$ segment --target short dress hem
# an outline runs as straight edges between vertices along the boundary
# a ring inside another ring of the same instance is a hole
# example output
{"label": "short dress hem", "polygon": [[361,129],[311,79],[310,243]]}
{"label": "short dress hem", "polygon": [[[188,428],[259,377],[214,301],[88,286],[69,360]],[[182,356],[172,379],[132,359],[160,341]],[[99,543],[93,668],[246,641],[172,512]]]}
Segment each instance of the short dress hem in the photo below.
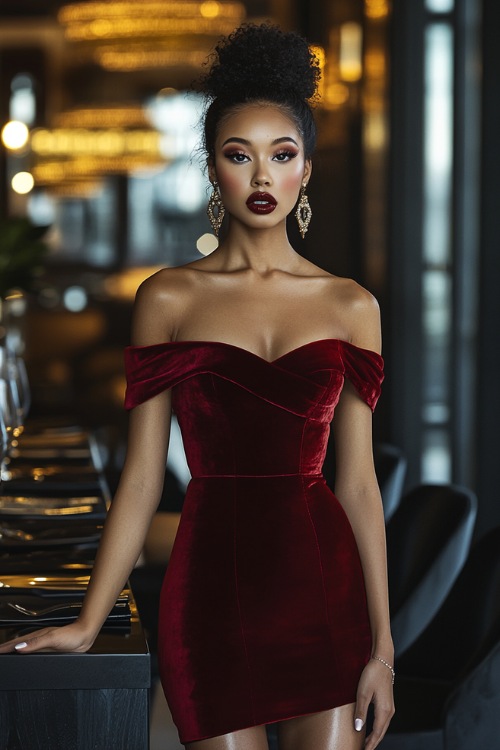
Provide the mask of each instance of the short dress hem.
{"label": "short dress hem", "polygon": [[220,737],[260,726],[269,726],[290,720],[320,713],[342,707],[346,705],[355,705],[356,698],[352,699],[347,699],[333,705],[329,702],[323,707],[316,708],[310,711],[303,711],[296,713],[288,714],[279,718],[274,718],[252,724],[247,724],[244,726],[239,726],[232,728],[225,732],[220,734],[209,734],[188,739],[180,738],[181,744],[187,744]]}

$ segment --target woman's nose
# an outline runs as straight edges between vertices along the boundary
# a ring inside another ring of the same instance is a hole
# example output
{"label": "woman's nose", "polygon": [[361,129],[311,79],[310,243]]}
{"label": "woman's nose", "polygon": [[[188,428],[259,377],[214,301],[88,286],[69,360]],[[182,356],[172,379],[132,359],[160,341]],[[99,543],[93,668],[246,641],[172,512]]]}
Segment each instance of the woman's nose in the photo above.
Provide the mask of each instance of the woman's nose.
{"label": "woman's nose", "polygon": [[257,187],[269,186],[273,182],[270,175],[263,165],[259,165],[255,171],[253,177],[252,182],[252,186]]}

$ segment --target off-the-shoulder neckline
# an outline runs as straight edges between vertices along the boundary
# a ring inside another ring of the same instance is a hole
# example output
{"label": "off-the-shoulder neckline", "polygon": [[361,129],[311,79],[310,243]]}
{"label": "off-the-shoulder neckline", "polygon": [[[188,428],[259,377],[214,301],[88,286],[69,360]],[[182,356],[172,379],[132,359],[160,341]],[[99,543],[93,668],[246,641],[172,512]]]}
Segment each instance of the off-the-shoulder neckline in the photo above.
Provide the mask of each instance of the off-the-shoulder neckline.
{"label": "off-the-shoulder neckline", "polygon": [[162,347],[198,345],[215,346],[225,347],[245,353],[269,364],[276,364],[285,358],[314,345],[325,343],[334,343],[342,346],[346,345],[358,351],[372,356],[383,362],[382,355],[373,350],[360,347],[346,340],[335,338],[324,338],[310,341],[298,346],[271,360],[266,359],[257,353],[238,345],[226,342],[211,340],[181,340],[162,342],[155,344],[126,347],[130,350],[143,350]]}

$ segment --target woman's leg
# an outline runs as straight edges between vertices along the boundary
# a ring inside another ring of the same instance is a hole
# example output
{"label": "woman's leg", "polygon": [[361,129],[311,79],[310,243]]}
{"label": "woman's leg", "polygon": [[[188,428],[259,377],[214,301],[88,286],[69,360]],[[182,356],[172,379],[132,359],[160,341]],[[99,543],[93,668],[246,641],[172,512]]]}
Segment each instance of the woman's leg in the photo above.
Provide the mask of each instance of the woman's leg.
{"label": "woman's leg", "polygon": [[279,723],[278,728],[280,750],[341,750],[361,750],[364,744],[365,732],[355,732],[354,727],[354,712],[355,704],[348,704],[336,708],[287,720]]}
{"label": "woman's leg", "polygon": [[252,727],[211,738],[186,744],[186,750],[269,750],[265,726],[260,726]]}

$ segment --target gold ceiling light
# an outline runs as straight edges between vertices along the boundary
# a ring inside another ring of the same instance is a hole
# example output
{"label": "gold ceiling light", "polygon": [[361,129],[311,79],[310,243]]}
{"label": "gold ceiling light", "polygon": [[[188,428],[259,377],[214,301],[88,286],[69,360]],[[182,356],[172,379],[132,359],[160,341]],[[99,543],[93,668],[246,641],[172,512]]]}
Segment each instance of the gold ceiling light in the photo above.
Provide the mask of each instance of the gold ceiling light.
{"label": "gold ceiling light", "polygon": [[216,39],[222,35],[229,33],[245,19],[245,8],[243,3],[230,0],[204,0],[183,0],[173,2],[118,0],[106,0],[99,2],[91,0],[62,6],[57,17],[63,27],[66,38],[84,48],[103,67],[114,70],[125,70],[171,66],[199,66]]}
{"label": "gold ceiling light", "polygon": [[[61,113],[57,118],[59,127],[51,129],[41,128],[32,131],[30,142],[33,165],[32,172],[36,185],[51,189],[58,186],[75,187],[75,194],[91,192],[104,176],[163,168],[169,160],[164,153],[162,134],[150,128],[130,128],[116,127],[116,122],[130,121],[131,112],[114,107],[107,110],[91,108]],[[81,112],[80,126],[75,126],[74,119]],[[138,112],[134,124],[139,124]]]}
{"label": "gold ceiling light", "polygon": [[143,106],[136,104],[122,104],[118,105],[94,106],[79,107],[61,112],[55,115],[53,119],[54,126],[58,128],[149,128],[150,124]]}

